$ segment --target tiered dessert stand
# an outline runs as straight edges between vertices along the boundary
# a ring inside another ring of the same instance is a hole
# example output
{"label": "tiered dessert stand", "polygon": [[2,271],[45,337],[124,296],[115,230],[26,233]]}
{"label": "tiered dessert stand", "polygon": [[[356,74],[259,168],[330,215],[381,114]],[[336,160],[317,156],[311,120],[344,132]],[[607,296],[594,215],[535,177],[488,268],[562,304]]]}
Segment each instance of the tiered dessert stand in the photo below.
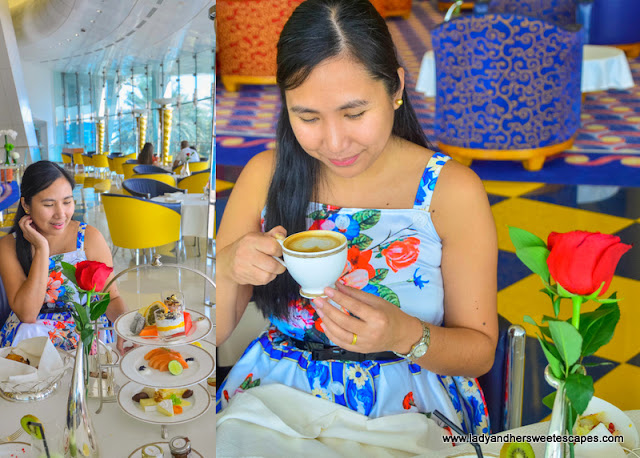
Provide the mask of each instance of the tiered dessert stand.
{"label": "tiered dessert stand", "polygon": [[[117,396],[111,398],[104,396],[101,377],[99,377],[99,393],[100,406],[96,413],[100,413],[103,403],[116,402],[130,416],[144,422],[161,425],[161,435],[164,440],[168,438],[167,426],[187,422],[198,418],[206,412],[212,403],[210,392],[201,384],[215,371],[215,361],[213,355],[205,349],[191,344],[204,338],[212,331],[213,325],[210,319],[210,304],[205,303],[204,315],[191,309],[184,309],[191,314],[192,327],[188,335],[165,338],[145,338],[133,334],[130,329],[136,310],[122,315],[114,322],[112,327],[119,336],[140,346],[130,351],[121,358],[119,366],[123,374],[130,380],[117,390]],[[179,388],[187,388],[193,391],[193,395],[187,399],[191,404],[183,413],[170,417],[157,412],[146,412],[131,398],[145,387],[158,389]],[[184,370],[179,376],[149,368],[141,369],[149,363],[143,358],[148,352],[159,347],[164,347],[180,352],[184,359],[193,358],[189,363],[189,368]],[[144,268],[170,268],[188,270],[201,276],[215,289],[215,283],[203,273],[190,267],[174,264],[162,265],[159,256],[155,256],[152,263],[131,267],[117,274],[104,289],[106,291],[114,281],[126,273]],[[103,364],[98,358],[98,374],[102,374],[103,369],[117,366],[117,364]]]}

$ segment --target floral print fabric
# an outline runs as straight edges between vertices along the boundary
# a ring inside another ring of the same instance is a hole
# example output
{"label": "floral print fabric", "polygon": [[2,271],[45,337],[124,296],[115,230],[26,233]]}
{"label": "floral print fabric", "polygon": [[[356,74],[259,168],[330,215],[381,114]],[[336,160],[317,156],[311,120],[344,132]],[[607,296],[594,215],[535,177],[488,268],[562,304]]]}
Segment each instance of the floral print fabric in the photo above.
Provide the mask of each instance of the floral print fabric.
{"label": "floral print fabric", "polygon": [[[452,419],[456,419],[466,432],[489,433],[488,416],[481,390],[475,380],[462,377],[441,376],[430,372],[400,357],[389,361],[313,361],[309,352],[296,348],[290,340],[295,339],[333,345],[320,326],[322,322],[307,299],[299,298],[291,303],[289,320],[270,317],[272,326],[250,345],[218,390],[217,410],[224,408],[233,395],[263,383],[282,383],[345,406],[372,418],[410,411],[427,413],[437,409]],[[442,249],[441,241],[431,221],[429,206],[441,168],[450,157],[435,153],[424,170],[412,209],[365,209],[343,208],[322,204],[310,204],[308,215],[308,228],[341,231],[349,240],[348,261],[341,280],[347,285],[378,296],[394,304],[407,313],[435,325],[443,324],[443,283],[440,268]]]}
{"label": "floral print fabric", "polygon": [[[77,335],[75,331],[75,323],[70,312],[59,309],[71,307],[71,302],[86,303],[86,295],[80,295],[74,283],[69,280],[63,273],[61,263],[63,261],[74,265],[87,259],[84,249],[84,240],[86,223],[81,223],[78,230],[76,247],[76,251],[50,256],[49,261],[49,276],[42,309],[35,323],[22,323],[12,311],[0,333],[0,347],[13,346],[23,339],[39,336],[47,335],[56,347],[66,350],[74,350],[77,345]],[[105,333],[100,336],[106,342],[112,342],[111,333]],[[107,326],[109,322],[104,314],[99,320],[102,325]],[[48,307],[52,312],[45,312]]]}

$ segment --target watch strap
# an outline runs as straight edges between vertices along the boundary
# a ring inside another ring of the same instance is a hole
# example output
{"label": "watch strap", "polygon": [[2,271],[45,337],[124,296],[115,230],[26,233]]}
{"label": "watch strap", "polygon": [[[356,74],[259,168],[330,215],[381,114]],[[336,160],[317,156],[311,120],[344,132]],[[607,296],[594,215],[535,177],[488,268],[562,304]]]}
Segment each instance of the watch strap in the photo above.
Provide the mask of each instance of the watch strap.
{"label": "watch strap", "polygon": [[428,348],[430,344],[430,329],[427,323],[422,320],[419,320],[422,325],[423,333],[419,341],[414,344],[411,348],[409,353],[405,355],[394,351],[397,356],[405,358],[413,361],[416,358],[414,353],[417,347],[423,344]]}

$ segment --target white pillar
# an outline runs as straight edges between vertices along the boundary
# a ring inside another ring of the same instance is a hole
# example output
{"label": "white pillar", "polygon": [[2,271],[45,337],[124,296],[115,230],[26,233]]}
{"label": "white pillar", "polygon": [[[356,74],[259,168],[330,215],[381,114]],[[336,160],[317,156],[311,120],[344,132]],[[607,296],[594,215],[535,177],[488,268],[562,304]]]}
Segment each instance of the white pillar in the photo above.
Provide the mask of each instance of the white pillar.
{"label": "white pillar", "polygon": [[21,156],[19,163],[25,161],[24,155],[28,153],[27,162],[40,160],[40,152],[38,146],[21,63],[14,29],[8,5],[8,0],[0,0],[0,129],[13,129],[19,134],[14,143]]}

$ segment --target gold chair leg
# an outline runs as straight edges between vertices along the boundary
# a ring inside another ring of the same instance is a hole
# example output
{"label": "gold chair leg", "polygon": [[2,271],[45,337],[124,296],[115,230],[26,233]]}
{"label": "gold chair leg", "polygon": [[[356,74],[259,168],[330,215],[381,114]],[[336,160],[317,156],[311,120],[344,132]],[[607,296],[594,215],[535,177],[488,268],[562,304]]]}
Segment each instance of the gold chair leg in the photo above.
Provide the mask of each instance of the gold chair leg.
{"label": "gold chair leg", "polygon": [[540,171],[544,163],[546,157],[543,155],[540,156],[532,157],[532,158],[522,161],[524,168],[529,171]]}

